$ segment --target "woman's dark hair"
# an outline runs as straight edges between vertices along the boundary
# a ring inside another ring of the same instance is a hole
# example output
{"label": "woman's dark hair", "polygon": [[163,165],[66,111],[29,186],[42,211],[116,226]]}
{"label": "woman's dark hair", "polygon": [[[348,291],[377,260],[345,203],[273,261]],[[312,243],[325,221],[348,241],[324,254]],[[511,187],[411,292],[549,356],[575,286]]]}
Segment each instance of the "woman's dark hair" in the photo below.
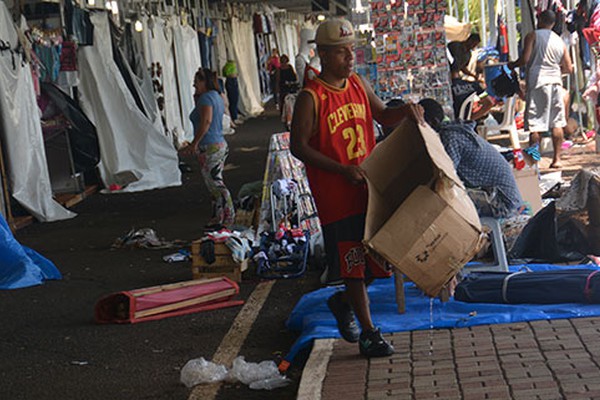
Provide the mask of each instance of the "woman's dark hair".
{"label": "woman's dark hair", "polygon": [[218,85],[216,73],[207,68],[199,68],[195,75],[195,80],[206,81],[206,87],[208,91],[212,90],[219,91],[219,87]]}
{"label": "woman's dark hair", "polygon": [[289,62],[290,61],[288,56],[285,54],[284,54],[280,56],[280,62],[281,64],[285,64]]}
{"label": "woman's dark hair", "polygon": [[424,112],[424,119],[432,128],[437,130],[443,121],[444,119],[444,112],[442,106],[435,100],[430,98],[426,98],[419,101],[419,105],[423,106]]}

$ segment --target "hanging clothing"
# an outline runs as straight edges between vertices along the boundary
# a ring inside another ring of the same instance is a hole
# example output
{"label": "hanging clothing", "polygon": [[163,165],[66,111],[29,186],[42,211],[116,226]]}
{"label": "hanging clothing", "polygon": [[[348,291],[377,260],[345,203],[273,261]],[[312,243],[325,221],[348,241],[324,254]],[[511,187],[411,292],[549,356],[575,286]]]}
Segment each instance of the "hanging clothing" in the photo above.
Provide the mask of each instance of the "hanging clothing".
{"label": "hanging clothing", "polygon": [[60,56],[60,71],[76,71],[77,67],[76,50],[77,50],[76,43],[72,41],[66,41],[62,43],[62,48]]}
{"label": "hanging clothing", "polygon": [[73,4],[72,0],[65,0],[64,6],[65,16],[65,27],[67,35],[73,37],[80,46],[93,45],[93,24],[91,23],[89,11],[84,10]]}
{"label": "hanging clothing", "polygon": [[[30,65],[24,62],[21,54],[15,54],[13,50],[0,50],[0,133],[6,156],[6,167],[11,185],[11,196],[40,221],[53,221],[70,218],[76,215],[63,207],[53,199],[50,179],[44,146],[41,126]],[[18,38],[11,14],[6,7],[5,2],[0,2],[0,36],[9,49],[16,49],[18,45]]]}
{"label": "hanging clothing", "polygon": [[40,70],[40,80],[47,82],[54,82],[57,80],[60,70],[60,64],[61,46],[59,45],[46,46],[39,44],[35,44],[34,49],[42,67]]}

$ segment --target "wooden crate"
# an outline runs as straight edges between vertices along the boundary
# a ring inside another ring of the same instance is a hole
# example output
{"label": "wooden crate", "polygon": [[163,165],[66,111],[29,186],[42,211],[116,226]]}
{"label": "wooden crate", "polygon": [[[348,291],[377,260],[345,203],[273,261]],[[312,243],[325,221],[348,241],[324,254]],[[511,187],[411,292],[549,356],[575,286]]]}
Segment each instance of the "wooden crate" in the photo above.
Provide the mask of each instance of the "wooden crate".
{"label": "wooden crate", "polygon": [[254,208],[251,210],[236,209],[235,219],[234,224],[246,227],[251,227],[257,230],[260,211],[260,201],[256,198],[254,201]]}
{"label": "wooden crate", "polygon": [[248,268],[248,259],[240,264],[234,261],[231,254],[231,250],[223,243],[215,243],[214,248],[215,256],[215,260],[212,264],[208,264],[204,258],[200,255],[201,241],[197,240],[192,243],[192,273],[193,279],[207,279],[224,276],[238,283],[242,281],[242,272]]}

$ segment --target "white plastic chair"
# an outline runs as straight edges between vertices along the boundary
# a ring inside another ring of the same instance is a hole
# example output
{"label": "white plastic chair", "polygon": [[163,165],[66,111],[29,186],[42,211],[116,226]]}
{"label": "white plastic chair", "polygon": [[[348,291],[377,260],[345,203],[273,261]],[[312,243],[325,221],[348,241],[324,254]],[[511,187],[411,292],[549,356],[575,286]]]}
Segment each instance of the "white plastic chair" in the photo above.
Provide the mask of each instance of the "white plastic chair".
{"label": "white plastic chair", "polygon": [[470,120],[472,115],[473,107],[476,97],[477,99],[477,94],[478,93],[474,92],[466,98],[462,103],[458,114],[458,119],[464,121]]}
{"label": "white plastic chair", "polygon": [[481,224],[490,227],[491,242],[494,258],[494,262],[491,264],[482,264],[478,263],[468,264],[464,267],[465,272],[482,271],[491,271],[508,272],[509,266],[500,223],[498,219],[490,217],[480,217]]}
{"label": "white plastic chair", "polygon": [[[477,129],[480,136],[487,140],[511,139],[513,148],[520,148],[515,120],[517,95],[505,99],[504,102],[503,118],[501,124],[493,127],[479,126]],[[500,135],[488,135],[492,131],[500,131]]]}

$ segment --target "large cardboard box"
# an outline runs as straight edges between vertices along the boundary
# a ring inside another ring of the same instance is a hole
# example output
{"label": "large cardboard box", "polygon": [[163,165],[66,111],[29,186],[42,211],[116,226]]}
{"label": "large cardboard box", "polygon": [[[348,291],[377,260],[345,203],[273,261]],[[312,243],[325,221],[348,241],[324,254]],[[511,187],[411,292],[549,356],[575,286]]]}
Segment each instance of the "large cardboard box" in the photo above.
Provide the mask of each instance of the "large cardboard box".
{"label": "large cardboard box", "polygon": [[366,172],[369,191],[369,199],[364,241],[367,248],[382,257],[407,276],[422,290],[430,296],[437,296],[443,287],[477,252],[481,239],[481,226],[477,212],[454,168],[451,160],[445,151],[437,133],[427,125],[419,125],[406,119],[391,135],[378,145],[361,166]]}

